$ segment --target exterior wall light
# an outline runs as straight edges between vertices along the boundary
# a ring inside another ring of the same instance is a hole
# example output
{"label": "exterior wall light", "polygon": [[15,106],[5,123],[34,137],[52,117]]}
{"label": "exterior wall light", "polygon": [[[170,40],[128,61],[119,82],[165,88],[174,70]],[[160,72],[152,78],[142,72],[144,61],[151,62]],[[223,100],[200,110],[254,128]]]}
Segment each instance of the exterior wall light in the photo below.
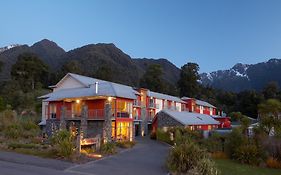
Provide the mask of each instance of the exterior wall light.
{"label": "exterior wall light", "polygon": [[107,99],[110,103],[111,102],[113,98],[112,97],[108,97]]}
{"label": "exterior wall light", "polygon": [[80,101],[79,98],[78,100],[77,98],[76,103],[78,103],[79,105]]}

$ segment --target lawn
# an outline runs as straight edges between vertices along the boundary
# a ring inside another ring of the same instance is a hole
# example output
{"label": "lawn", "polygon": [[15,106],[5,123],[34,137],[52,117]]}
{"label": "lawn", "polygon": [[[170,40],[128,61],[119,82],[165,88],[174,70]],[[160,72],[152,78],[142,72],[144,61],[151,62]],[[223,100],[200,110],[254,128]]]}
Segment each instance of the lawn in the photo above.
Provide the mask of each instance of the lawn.
{"label": "lawn", "polygon": [[221,175],[281,175],[281,169],[272,169],[266,168],[254,167],[246,165],[243,165],[231,160],[225,159],[215,159],[216,164],[218,168],[221,172]]}

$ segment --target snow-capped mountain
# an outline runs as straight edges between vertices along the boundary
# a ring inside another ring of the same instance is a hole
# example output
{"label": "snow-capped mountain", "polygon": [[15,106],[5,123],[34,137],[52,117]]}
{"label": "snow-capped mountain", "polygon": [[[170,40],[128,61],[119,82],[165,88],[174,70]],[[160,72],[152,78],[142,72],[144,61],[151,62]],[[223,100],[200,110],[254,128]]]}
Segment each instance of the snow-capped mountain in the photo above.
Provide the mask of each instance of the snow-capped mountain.
{"label": "snow-capped mountain", "polygon": [[210,73],[204,73],[200,74],[202,83],[204,85],[212,86],[212,87],[226,90],[238,92],[244,90],[252,89],[261,90],[268,82],[273,81],[278,82],[281,86],[281,59],[271,59],[266,62],[255,64],[245,64],[239,63],[230,68],[232,69],[215,71]]}
{"label": "snow-capped mountain", "polygon": [[22,46],[19,44],[13,44],[0,48],[0,53],[13,48],[15,47]]}

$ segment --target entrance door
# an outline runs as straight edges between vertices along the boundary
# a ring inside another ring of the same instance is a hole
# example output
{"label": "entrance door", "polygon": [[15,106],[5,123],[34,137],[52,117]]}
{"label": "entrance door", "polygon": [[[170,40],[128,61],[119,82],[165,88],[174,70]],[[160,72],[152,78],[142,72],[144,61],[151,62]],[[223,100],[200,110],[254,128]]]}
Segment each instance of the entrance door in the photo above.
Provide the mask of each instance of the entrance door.
{"label": "entrance door", "polygon": [[140,135],[139,131],[140,129],[139,124],[135,124],[135,136],[139,136]]}

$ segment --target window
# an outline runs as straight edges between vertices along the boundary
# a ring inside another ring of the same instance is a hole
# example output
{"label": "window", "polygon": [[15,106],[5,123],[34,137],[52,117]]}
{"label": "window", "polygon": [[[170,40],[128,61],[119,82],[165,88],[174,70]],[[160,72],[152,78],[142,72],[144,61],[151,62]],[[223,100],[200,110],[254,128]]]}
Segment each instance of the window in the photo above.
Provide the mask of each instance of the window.
{"label": "window", "polygon": [[111,126],[112,130],[112,136],[111,136],[114,140],[116,138],[115,135],[115,127],[116,129],[115,125],[115,121],[112,121],[112,128]]}
{"label": "window", "polygon": [[81,117],[82,107],[82,102],[79,100],[74,101],[76,102],[72,102],[72,117]]}
{"label": "window", "polygon": [[56,117],[56,104],[50,104],[49,108],[50,112],[50,117],[51,119],[55,119]]}
{"label": "window", "polygon": [[190,130],[194,130],[194,126],[190,126]]}
{"label": "window", "polygon": [[132,102],[128,102],[123,100],[118,100],[117,103],[117,107],[116,111],[117,113],[117,117],[131,118],[132,116],[133,110],[133,106]]}
{"label": "window", "polygon": [[117,140],[131,140],[132,138],[132,124],[129,122],[117,122],[116,134],[117,134],[116,136]]}

